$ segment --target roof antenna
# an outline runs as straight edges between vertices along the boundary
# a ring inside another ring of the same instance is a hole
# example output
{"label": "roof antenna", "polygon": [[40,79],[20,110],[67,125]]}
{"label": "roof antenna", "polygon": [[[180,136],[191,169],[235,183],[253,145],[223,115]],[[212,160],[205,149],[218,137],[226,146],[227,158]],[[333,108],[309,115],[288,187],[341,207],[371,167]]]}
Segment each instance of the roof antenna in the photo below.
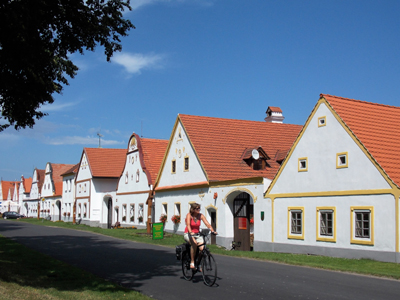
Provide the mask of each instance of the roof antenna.
{"label": "roof antenna", "polygon": [[102,133],[101,135],[100,132],[98,132],[97,135],[99,138],[99,144],[98,148],[101,148],[101,137],[103,137]]}

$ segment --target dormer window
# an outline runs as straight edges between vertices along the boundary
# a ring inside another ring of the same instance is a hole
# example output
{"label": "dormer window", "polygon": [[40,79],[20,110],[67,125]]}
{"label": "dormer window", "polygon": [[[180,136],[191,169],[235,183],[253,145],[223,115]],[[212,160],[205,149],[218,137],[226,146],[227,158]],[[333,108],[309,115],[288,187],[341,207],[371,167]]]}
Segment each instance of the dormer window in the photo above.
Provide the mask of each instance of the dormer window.
{"label": "dormer window", "polygon": [[267,160],[270,159],[266,153],[265,153],[261,147],[257,147],[259,148],[247,148],[244,153],[243,152],[242,158],[247,164],[250,167],[254,170],[263,170],[268,166]]}

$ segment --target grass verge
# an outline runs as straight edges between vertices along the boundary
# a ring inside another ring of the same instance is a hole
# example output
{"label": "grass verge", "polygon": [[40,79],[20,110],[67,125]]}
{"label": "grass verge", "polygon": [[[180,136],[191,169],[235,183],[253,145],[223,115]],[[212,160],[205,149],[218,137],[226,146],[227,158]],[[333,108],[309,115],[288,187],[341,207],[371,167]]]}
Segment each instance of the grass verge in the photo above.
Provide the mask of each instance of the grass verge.
{"label": "grass verge", "polygon": [[[229,251],[211,244],[210,248],[212,253],[222,255],[271,261],[276,262],[294,265],[311,267],[338,271],[356,273],[366,275],[385,277],[396,279],[400,279],[400,264],[394,263],[388,263],[365,259],[347,259],[321,256],[298,254],[293,254],[266,252],[255,252]],[[181,235],[167,234],[163,240],[152,240],[151,236],[144,235],[145,230],[129,229],[103,229],[95,227],[91,227],[84,225],[73,225],[72,223],[54,222],[44,220],[30,219],[21,219],[21,221],[39,225],[52,226],[88,231],[118,238],[140,242],[172,247],[179,244],[183,243],[183,238]]]}
{"label": "grass verge", "polygon": [[72,266],[30,249],[22,245],[0,236],[0,298],[6,300],[27,299],[124,299],[145,300],[150,298],[135,291],[129,290],[112,283],[80,269]]}

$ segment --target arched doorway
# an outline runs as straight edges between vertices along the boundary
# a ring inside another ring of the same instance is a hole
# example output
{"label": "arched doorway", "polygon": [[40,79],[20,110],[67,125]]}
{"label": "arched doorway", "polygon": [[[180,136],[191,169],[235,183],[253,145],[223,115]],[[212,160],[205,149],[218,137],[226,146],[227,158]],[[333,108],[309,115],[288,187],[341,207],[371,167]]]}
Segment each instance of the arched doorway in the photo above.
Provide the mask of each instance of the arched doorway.
{"label": "arched doorway", "polygon": [[[218,232],[217,223],[217,209],[215,206],[211,205],[210,205],[206,207],[210,222],[210,224],[214,230]],[[211,244],[215,245],[216,243],[216,237],[215,235],[211,235]]]}
{"label": "arched doorway", "polygon": [[62,201],[58,200],[56,201],[56,205],[58,209],[58,220],[61,220],[61,202]]}
{"label": "arched doorway", "polygon": [[233,203],[233,219],[234,235],[235,249],[243,251],[250,251],[252,247],[251,248],[250,220],[253,215],[253,204],[251,198],[249,194],[245,192],[242,192],[234,198]]}
{"label": "arched doorway", "polygon": [[110,198],[112,197],[108,198],[107,207],[108,211],[107,216],[107,228],[111,229],[112,223],[112,214],[113,210],[112,209],[113,205],[112,202],[112,198]]}

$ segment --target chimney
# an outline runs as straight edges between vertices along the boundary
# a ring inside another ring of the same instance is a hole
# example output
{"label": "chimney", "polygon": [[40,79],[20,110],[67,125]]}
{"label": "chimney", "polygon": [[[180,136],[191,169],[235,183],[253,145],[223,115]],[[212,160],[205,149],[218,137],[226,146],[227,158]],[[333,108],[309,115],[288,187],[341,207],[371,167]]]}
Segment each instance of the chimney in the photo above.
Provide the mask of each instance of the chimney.
{"label": "chimney", "polygon": [[264,120],[267,122],[276,123],[283,123],[284,115],[283,117],[282,110],[278,107],[273,107],[269,106],[266,112],[267,116]]}

